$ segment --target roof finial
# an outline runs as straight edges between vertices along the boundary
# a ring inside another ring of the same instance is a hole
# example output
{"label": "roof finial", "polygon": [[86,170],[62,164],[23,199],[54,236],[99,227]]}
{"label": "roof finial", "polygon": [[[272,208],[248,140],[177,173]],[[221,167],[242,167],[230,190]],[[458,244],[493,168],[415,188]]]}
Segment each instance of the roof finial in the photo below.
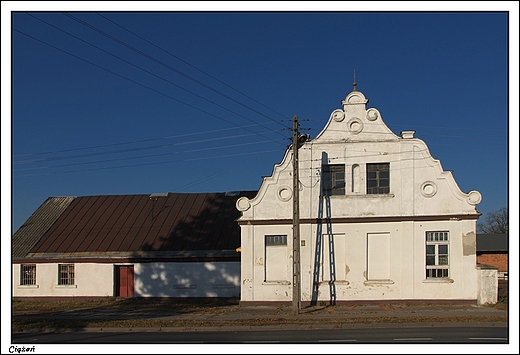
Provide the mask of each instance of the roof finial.
{"label": "roof finial", "polygon": [[356,86],[357,86],[355,72],[355,68],[354,71],[354,78],[353,87],[353,91],[357,91]]}

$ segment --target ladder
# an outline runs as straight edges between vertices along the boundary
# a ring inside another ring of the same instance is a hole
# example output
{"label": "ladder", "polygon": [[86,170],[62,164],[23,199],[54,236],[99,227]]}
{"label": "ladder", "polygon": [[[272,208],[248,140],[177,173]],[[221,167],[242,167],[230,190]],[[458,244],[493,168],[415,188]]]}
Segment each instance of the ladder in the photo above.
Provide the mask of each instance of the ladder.
{"label": "ladder", "polygon": [[334,240],[334,238],[332,231],[331,214],[330,200],[330,196],[325,196],[326,206],[326,215],[327,233],[329,241],[329,256],[330,278],[329,282],[330,300],[330,304],[335,306],[336,302],[336,288],[335,283],[336,279],[335,268]]}
{"label": "ladder", "polygon": [[329,196],[324,196],[320,193],[318,211],[318,219],[316,235],[316,243],[313,276],[313,287],[311,304],[315,305],[317,301],[319,293],[320,277],[320,269],[322,260],[323,248],[323,220],[324,200],[325,204],[326,215],[325,219],[326,223],[326,234],[328,235],[329,247],[328,249],[329,253],[329,266],[330,278],[329,282],[330,300],[331,305],[336,305],[336,288],[335,283],[336,279],[335,268],[334,237],[332,233],[330,198]]}
{"label": "ladder", "polygon": [[316,234],[316,242],[314,264],[313,275],[312,294],[311,305],[316,305],[319,293],[319,280],[321,261],[321,255],[323,250],[322,244],[323,236],[322,229],[323,207],[323,198],[320,193],[318,211],[318,220]]}

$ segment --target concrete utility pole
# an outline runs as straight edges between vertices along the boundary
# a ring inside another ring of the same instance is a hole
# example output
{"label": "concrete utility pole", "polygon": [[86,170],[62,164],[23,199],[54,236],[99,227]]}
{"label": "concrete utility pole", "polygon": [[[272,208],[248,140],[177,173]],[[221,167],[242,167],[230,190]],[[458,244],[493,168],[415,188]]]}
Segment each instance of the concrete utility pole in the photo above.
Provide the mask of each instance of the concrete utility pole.
{"label": "concrete utility pole", "polygon": [[293,121],[293,136],[292,140],[293,156],[293,294],[292,305],[296,314],[299,314],[301,306],[301,292],[300,261],[300,232],[299,209],[299,176],[298,159],[299,137],[298,129],[299,125],[297,116],[294,116]]}

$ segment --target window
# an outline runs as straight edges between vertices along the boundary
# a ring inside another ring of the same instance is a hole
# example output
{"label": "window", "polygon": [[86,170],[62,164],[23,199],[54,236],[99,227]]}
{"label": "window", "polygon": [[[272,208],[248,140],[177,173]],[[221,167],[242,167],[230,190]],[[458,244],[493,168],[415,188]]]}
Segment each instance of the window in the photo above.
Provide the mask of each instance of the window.
{"label": "window", "polygon": [[367,177],[367,194],[389,194],[390,192],[389,181],[390,183],[389,175],[389,171],[390,163],[366,163]]}
{"label": "window", "polygon": [[449,233],[446,231],[435,231],[433,232],[426,232],[426,278],[449,278]]}
{"label": "window", "polygon": [[20,267],[20,285],[36,285],[36,265],[34,264],[22,264]]}
{"label": "window", "polygon": [[345,195],[345,165],[323,165],[323,173],[322,177],[323,181],[323,196],[340,195]]}
{"label": "window", "polygon": [[265,242],[266,246],[281,245],[287,245],[287,236],[285,235],[275,235],[273,236],[266,236],[265,238]]}
{"label": "window", "polygon": [[264,263],[265,270],[264,281],[287,281],[289,278],[289,263],[287,263],[288,258],[287,237],[286,235],[265,235],[265,265]]}
{"label": "window", "polygon": [[367,280],[390,280],[391,263],[390,260],[391,255],[390,240],[390,233],[367,233],[367,274],[366,276]]}
{"label": "window", "polygon": [[358,164],[354,164],[352,167],[352,181],[351,192],[354,193],[359,193],[360,191],[360,167]]}
{"label": "window", "polygon": [[58,264],[58,285],[74,285],[74,281],[75,277],[74,272],[74,264]]}

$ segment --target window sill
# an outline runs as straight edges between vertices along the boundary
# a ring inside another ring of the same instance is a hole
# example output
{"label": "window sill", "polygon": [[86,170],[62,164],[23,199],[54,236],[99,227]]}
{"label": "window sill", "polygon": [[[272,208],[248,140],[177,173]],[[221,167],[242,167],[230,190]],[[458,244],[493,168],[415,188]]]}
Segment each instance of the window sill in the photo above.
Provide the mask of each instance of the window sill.
{"label": "window sill", "polygon": [[[336,197],[356,198],[394,198],[395,196],[396,195],[391,193],[387,194],[360,194],[362,193],[356,194],[354,193],[350,193],[345,195],[340,196],[336,195]],[[333,197],[335,196],[330,196]]]}
{"label": "window sill", "polygon": [[394,282],[393,280],[389,280],[383,279],[385,280],[368,280],[364,281],[364,285],[371,285],[388,284],[394,284]]}
{"label": "window sill", "polygon": [[[350,283],[349,281],[345,280],[337,280],[332,283],[335,285],[349,285]],[[319,283],[320,287],[322,285],[327,285],[332,282],[329,280],[323,280],[325,281],[320,281]]]}
{"label": "window sill", "polygon": [[77,285],[55,285],[55,288],[60,289],[72,289],[77,288]]}
{"label": "window sill", "polygon": [[421,282],[426,283],[453,283],[454,281],[453,279],[447,278],[434,278],[430,279],[425,279]]}
{"label": "window sill", "polygon": [[17,289],[38,289],[39,287],[39,285],[17,285]]}
{"label": "window sill", "polygon": [[289,281],[263,281],[262,285],[289,285],[292,283]]}

